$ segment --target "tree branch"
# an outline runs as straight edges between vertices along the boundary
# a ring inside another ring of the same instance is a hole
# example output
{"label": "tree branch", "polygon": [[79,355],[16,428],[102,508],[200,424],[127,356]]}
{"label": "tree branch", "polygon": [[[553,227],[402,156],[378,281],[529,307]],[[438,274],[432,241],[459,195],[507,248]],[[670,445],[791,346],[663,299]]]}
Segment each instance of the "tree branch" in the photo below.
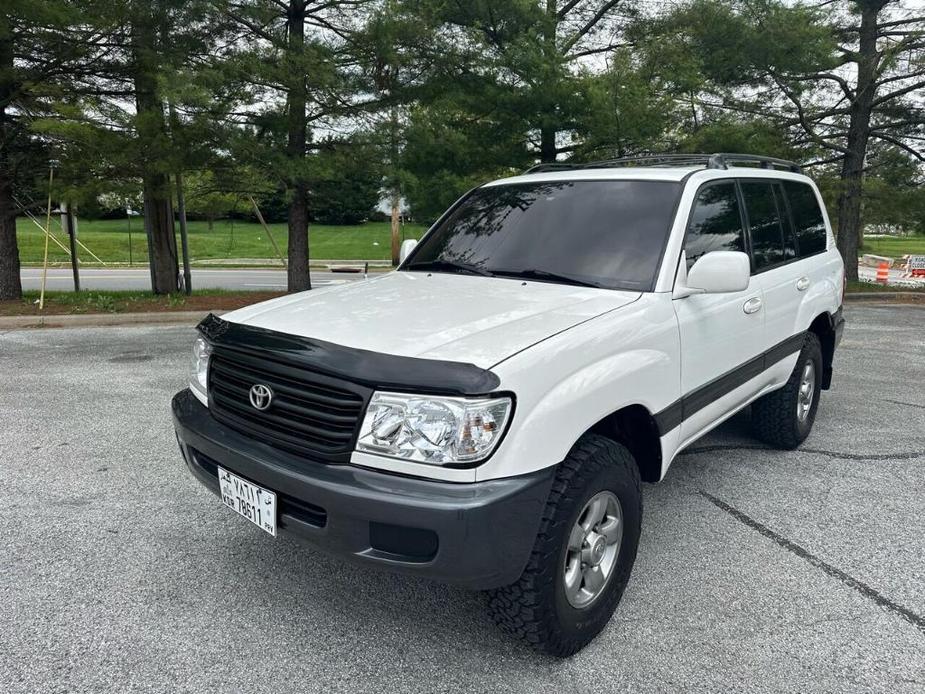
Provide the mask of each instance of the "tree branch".
{"label": "tree branch", "polygon": [[781,90],[793,104],[796,108],[799,122],[810,139],[817,144],[823,147],[846,154],[848,153],[848,149],[828,141],[817,133],[815,131],[807,119],[803,106],[793,91],[786,86],[780,78],[774,73],[770,73],[772,78]]}
{"label": "tree branch", "polygon": [[606,15],[610,10],[618,4],[622,0],[607,0],[599,9],[573,36],[565,42],[561,53],[566,54],[579,41],[593,29]]}
{"label": "tree branch", "polygon": [[[874,100],[872,104],[874,108],[886,102],[915,91],[925,88],[925,80],[922,80],[895,91],[879,97]],[[901,78],[906,78],[912,76],[917,76],[925,74],[925,71],[921,71]],[[888,81],[896,81],[896,79],[892,79]]]}
{"label": "tree branch", "polygon": [[843,155],[839,155],[829,158],[815,161],[803,164],[800,166],[804,169],[839,162],[843,160],[844,156]]}
{"label": "tree branch", "polygon": [[925,16],[921,16],[919,17],[913,17],[881,23],[878,24],[878,29],[889,28],[889,27],[898,26],[905,24],[916,23],[920,22],[925,23]]}
{"label": "tree branch", "polygon": [[570,0],[557,12],[557,16],[559,20],[564,19],[569,12],[582,1],[580,0]]}
{"label": "tree branch", "polygon": [[800,81],[809,81],[823,79],[837,82],[845,95],[849,100],[853,100],[855,95],[848,82],[844,78],[832,73],[814,73],[794,78]]}
{"label": "tree branch", "polygon": [[921,162],[925,162],[925,156],[919,151],[890,136],[887,136],[879,132],[871,132],[871,136],[886,142],[888,142],[902,149]]}
{"label": "tree branch", "polygon": [[567,56],[567,60],[571,61],[579,58],[606,52],[621,48],[631,47],[633,44],[623,43],[616,44],[612,43],[598,48],[593,48],[573,53]]}
{"label": "tree branch", "polygon": [[229,9],[226,9],[225,12],[231,19],[248,28],[251,32],[278,47],[281,47],[280,39],[266,30],[265,26],[261,26]]}

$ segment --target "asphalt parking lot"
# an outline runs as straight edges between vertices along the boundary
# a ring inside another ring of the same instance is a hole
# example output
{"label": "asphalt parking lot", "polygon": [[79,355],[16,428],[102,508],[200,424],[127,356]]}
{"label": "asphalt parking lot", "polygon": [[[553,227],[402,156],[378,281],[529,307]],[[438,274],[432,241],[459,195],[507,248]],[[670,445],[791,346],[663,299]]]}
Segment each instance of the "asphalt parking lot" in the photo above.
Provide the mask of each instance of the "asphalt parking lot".
{"label": "asphalt parking lot", "polygon": [[583,652],[564,662],[541,657],[495,630],[478,594],[345,564],[286,537],[271,538],[227,510],[188,474],[177,451],[168,410],[170,396],[184,385],[193,329],[179,327],[67,329],[0,332],[0,692],[404,692],[925,691],[925,308],[851,304],[832,391],[824,393],[814,431],[800,452],[765,451],[747,436],[747,419],[739,415],[677,459],[664,483],[644,488],[645,518],[637,565],[621,606],[605,633]]}

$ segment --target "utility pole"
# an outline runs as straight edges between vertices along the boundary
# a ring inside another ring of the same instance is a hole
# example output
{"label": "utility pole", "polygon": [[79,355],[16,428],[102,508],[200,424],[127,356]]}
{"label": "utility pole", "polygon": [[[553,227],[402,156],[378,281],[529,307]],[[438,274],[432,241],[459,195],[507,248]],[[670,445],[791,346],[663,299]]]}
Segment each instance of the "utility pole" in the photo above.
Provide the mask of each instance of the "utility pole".
{"label": "utility pole", "polygon": [[77,222],[71,206],[67,203],[62,203],[61,208],[64,228],[69,237],[70,253],[74,286],[74,292],[80,292],[79,265],[77,250]]}

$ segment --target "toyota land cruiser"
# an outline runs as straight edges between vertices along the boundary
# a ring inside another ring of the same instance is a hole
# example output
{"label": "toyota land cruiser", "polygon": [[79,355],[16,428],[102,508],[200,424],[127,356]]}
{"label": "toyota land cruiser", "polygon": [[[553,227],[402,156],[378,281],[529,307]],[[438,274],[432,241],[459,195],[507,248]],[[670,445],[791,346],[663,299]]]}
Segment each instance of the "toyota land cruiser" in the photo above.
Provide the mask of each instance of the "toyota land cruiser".
{"label": "toyota land cruiser", "polygon": [[841,336],[844,270],[817,187],[792,162],[741,155],[676,155],[582,165],[547,165],[476,188],[452,206],[417,244],[406,242],[398,270],[370,279],[283,297],[202,321],[194,347],[189,388],[176,395],[172,404],[176,433],[189,470],[227,505],[272,535],[286,530],[350,560],[489,591],[489,609],[500,626],[555,656],[573,654],[603,630],[620,600],[634,563],[642,518],[641,482],[658,482],[683,448],[749,404],[756,437],[774,447],[793,450],[810,434],[821,394],[831,384],[834,352]]}

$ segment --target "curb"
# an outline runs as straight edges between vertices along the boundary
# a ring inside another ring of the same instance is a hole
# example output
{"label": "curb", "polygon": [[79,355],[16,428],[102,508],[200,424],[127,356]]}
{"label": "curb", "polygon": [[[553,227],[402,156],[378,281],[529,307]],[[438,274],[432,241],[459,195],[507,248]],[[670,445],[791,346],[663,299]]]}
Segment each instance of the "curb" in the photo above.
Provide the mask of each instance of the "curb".
{"label": "curb", "polygon": [[[210,313],[221,316],[225,311],[187,311],[165,312],[61,315],[0,317],[0,330],[64,327],[93,327],[147,324],[175,325],[180,324],[195,325]],[[925,303],[925,293],[913,292],[861,292],[845,294],[845,300],[850,302],[887,301],[895,303],[914,304]]]}
{"label": "curb", "polygon": [[94,314],[58,315],[0,317],[0,330],[64,327],[90,327],[147,324],[185,324],[193,326],[210,313],[221,315],[226,311],[177,311],[169,312]]}
{"label": "curb", "polygon": [[845,301],[857,302],[874,301],[889,301],[897,303],[903,303],[912,304],[925,303],[925,292],[912,292],[896,291],[894,292],[857,292],[845,294]]}
{"label": "curb", "polygon": [[[258,269],[285,271],[286,267],[272,260],[258,259],[239,259],[239,263],[232,259],[228,261],[212,262],[208,260],[192,261],[190,266],[194,269],[209,270]],[[327,271],[342,266],[361,267],[368,262],[370,269],[392,269],[391,260],[344,259],[340,260],[311,259],[309,264],[310,270]],[[81,261],[79,267],[90,269],[115,269],[148,270],[147,264],[134,263],[130,266],[127,262],[109,262],[104,265],[91,261],[87,262]],[[63,262],[57,261],[49,263],[49,269],[71,269],[70,262]],[[40,269],[44,266],[40,263],[25,262],[20,265],[24,269]]]}

